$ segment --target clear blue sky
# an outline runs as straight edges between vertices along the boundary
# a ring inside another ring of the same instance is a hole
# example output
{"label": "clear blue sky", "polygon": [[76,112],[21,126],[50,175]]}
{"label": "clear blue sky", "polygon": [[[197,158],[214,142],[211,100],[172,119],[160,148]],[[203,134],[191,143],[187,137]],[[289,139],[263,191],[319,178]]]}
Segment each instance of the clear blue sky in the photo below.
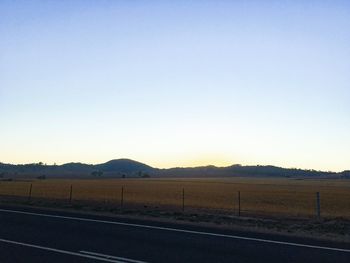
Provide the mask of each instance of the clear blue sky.
{"label": "clear blue sky", "polygon": [[271,164],[279,166],[341,171],[350,168],[350,1],[99,1],[0,1],[0,162],[17,163],[37,162],[60,163],[74,161],[97,163],[116,158],[131,158],[159,167],[204,165],[255,164]]}

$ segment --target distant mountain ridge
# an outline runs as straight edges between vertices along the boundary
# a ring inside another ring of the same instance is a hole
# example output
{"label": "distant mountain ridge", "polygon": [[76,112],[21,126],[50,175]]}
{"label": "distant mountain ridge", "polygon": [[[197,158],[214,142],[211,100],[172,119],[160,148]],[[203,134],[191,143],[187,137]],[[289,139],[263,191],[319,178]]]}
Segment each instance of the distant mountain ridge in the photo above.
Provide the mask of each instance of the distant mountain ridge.
{"label": "distant mountain ridge", "polygon": [[22,178],[43,177],[54,177],[75,178],[96,176],[106,178],[111,178],[130,177],[134,178],[141,177],[228,177],[232,176],[277,177],[319,177],[342,178],[350,178],[350,171],[344,171],[340,173],[311,170],[284,168],[273,166],[249,166],[235,165],[224,167],[209,166],[195,167],[181,167],[165,169],[161,169],[152,167],[143,163],[128,159],[116,159],[100,164],[68,163],[60,165],[48,165],[40,163],[17,165],[0,163],[0,177],[5,178],[13,178],[18,177]]}

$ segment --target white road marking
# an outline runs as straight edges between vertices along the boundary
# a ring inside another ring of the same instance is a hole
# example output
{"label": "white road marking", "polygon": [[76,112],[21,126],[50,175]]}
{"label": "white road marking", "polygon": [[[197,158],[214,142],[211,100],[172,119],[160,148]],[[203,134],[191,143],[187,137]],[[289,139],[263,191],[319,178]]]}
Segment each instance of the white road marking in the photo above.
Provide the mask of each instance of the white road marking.
{"label": "white road marking", "polygon": [[288,242],[272,240],[257,238],[246,237],[242,236],[221,234],[214,233],[189,230],[173,228],[163,227],[130,223],[117,222],[115,221],[100,220],[84,218],[67,216],[63,216],[46,214],[29,212],[19,211],[14,210],[0,209],[0,212],[14,213],[21,214],[53,218],[72,220],[79,221],[101,223],[108,224],[125,226],[142,228],[160,230],[176,232],[184,233],[201,235],[219,237],[252,241],[266,243],[299,247],[316,249],[334,251],[341,252],[350,253],[350,249],[346,249],[331,247],[320,246]]}
{"label": "white road marking", "polygon": [[80,253],[69,251],[58,249],[41,246],[37,245],[20,242],[4,239],[0,239],[0,242],[23,246],[33,248],[49,251],[58,253],[63,254],[74,256],[78,256],[80,257],[92,259],[106,262],[119,263],[127,263],[131,261],[122,261],[114,259],[99,257],[96,255],[91,255]]}
{"label": "white road marking", "polygon": [[118,257],[110,255],[103,254],[94,252],[84,251],[79,251],[80,253],[85,254],[101,257],[111,259],[122,260],[123,262],[130,263],[148,263],[144,261],[135,260],[127,258],[122,257]]}

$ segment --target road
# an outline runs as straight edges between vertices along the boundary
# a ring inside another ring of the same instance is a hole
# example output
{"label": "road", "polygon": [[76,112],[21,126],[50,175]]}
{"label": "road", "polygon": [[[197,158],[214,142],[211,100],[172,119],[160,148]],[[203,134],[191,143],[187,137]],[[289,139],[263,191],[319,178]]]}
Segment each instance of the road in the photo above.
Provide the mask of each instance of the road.
{"label": "road", "polygon": [[283,237],[278,235],[222,230],[203,227],[197,227],[140,220],[120,219],[103,216],[84,215],[72,212],[54,212],[41,209],[0,206],[0,262],[4,263],[11,262],[110,262],[118,263],[189,262],[267,262],[271,263],[304,262],[325,262],[350,263],[350,244],[343,244],[300,238]]}

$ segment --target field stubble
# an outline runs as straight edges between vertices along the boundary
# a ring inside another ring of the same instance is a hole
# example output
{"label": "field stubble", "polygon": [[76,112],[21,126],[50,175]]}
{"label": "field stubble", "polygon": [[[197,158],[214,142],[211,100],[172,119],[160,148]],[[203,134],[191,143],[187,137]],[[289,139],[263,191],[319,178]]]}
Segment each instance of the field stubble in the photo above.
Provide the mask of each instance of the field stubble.
{"label": "field stubble", "polygon": [[74,180],[62,179],[53,179],[26,181],[0,181],[0,195],[29,198],[30,192],[30,185],[32,184],[31,198],[69,202],[71,185],[72,187],[72,202],[90,202],[110,205],[117,208],[121,206],[122,188],[123,188],[123,208],[152,209],[181,211],[183,203],[183,189],[184,191],[185,211],[197,211],[231,214],[238,214],[238,191],[240,191],[241,208],[242,214],[285,215],[283,216],[311,217],[316,215],[316,192],[320,192],[321,200],[321,213],[323,217],[333,218],[337,217],[350,218],[350,180],[311,179],[303,180],[267,178],[216,178],[214,179],[93,179],[89,180],[81,179]]}

